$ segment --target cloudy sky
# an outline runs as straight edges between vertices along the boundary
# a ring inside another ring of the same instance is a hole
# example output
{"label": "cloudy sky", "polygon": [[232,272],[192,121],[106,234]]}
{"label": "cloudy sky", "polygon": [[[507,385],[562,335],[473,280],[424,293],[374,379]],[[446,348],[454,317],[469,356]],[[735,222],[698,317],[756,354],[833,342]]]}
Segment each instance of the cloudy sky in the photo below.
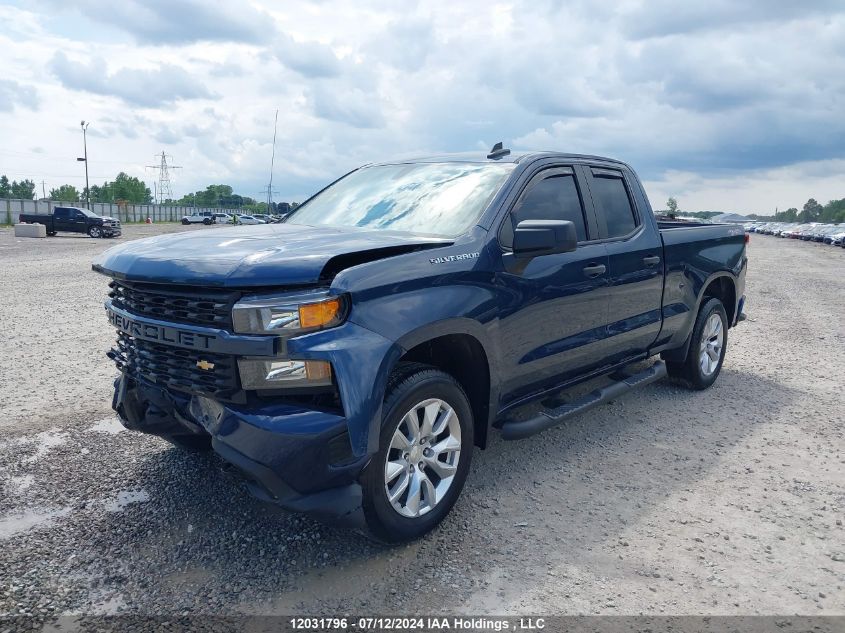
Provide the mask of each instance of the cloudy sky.
{"label": "cloudy sky", "polygon": [[229,183],[240,193],[257,197],[268,182],[274,112],[279,112],[273,199],[300,200],[344,171],[365,162],[415,154],[483,149],[502,139],[508,147],[603,154],[627,160],[640,172],[654,206],[661,208],[669,194],[678,198],[682,209],[762,212],[845,196],[845,2],[838,0],[583,1],[555,2],[328,0],[271,2],[240,0],[29,0],[0,3],[0,173],[45,183],[48,189],[66,182],[82,186],[80,119],[91,120],[88,135],[92,184],[111,179],[120,169],[153,183],[155,154],[166,151],[181,168],[172,175],[176,197],[211,183]]}

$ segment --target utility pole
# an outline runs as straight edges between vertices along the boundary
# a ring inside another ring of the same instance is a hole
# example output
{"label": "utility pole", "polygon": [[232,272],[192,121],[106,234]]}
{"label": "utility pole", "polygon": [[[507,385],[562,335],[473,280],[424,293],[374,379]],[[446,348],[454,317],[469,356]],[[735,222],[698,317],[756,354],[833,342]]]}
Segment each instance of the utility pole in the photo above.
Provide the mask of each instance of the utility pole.
{"label": "utility pole", "polygon": [[42,190],[43,198],[45,199],[47,198],[46,193],[45,182],[43,179],[41,182],[42,186]]}
{"label": "utility pole", "polygon": [[272,187],[273,181],[273,174],[275,150],[278,115],[278,109],[276,109],[275,115],[273,140],[271,157],[270,178],[267,190],[267,206],[268,204],[267,213],[271,214]]}
{"label": "utility pole", "polygon": [[156,189],[158,198],[158,204],[162,204],[166,196],[171,199],[173,195],[169,172],[170,169],[178,169],[183,168],[180,166],[168,165],[167,161],[168,157],[163,150],[160,155],[156,155],[156,158],[160,158],[159,164],[147,166],[147,168],[158,170],[159,172],[158,184]]}
{"label": "utility pole", "polygon": [[85,162],[85,171],[86,187],[85,192],[86,202],[86,206],[90,211],[90,193],[88,169],[87,146],[87,133],[86,135],[87,128],[90,123],[83,120],[81,122],[81,128],[83,132],[84,152],[84,157],[76,159],[79,162]]}

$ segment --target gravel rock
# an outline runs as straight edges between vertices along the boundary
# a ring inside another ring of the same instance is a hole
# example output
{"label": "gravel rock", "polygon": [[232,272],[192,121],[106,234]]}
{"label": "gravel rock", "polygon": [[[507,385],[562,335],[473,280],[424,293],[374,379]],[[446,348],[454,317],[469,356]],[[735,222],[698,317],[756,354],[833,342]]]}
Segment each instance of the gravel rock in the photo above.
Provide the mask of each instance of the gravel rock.
{"label": "gravel rock", "polygon": [[[730,332],[726,365],[714,388],[696,394],[666,382],[635,391],[562,426],[521,442],[502,442],[495,434],[486,452],[476,451],[465,493],[440,529],[415,543],[391,549],[301,516],[288,515],[250,498],[238,480],[224,474],[217,456],[186,453],[152,437],[121,430],[110,408],[113,368],[105,355],[114,337],[101,308],[107,280],[89,270],[92,257],[115,242],[72,236],[23,241],[0,229],[0,323],[0,491],[0,615],[22,613],[249,614],[403,612],[504,613],[718,614],[777,613],[845,614],[845,566],[839,517],[845,508],[841,387],[844,368],[845,250],[761,236],[752,237],[747,291],[749,320]],[[170,230],[216,230],[216,227],[126,226],[124,240]]]}

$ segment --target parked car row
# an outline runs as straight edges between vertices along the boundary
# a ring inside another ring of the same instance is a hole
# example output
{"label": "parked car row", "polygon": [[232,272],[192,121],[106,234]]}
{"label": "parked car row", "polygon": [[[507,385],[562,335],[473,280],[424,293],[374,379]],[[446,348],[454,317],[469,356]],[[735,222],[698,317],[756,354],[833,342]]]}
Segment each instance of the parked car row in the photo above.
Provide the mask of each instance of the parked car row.
{"label": "parked car row", "polygon": [[251,225],[282,222],[284,216],[280,215],[252,214],[229,214],[221,212],[201,211],[182,217],[181,224],[186,225],[200,223],[207,225],[216,224],[234,224]]}
{"label": "parked car row", "polygon": [[836,246],[845,247],[845,224],[803,223],[762,222],[746,223],[744,227],[747,232],[764,234],[787,238],[819,242]]}

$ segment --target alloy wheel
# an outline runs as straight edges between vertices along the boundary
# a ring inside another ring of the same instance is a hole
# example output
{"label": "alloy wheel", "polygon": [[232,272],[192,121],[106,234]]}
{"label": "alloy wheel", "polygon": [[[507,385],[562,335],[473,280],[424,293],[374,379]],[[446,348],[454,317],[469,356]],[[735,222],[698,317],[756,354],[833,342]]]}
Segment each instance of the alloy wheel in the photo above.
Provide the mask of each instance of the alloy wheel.
{"label": "alloy wheel", "polygon": [[402,417],[392,437],[385,461],[384,474],[384,489],[390,504],[400,515],[414,519],[429,512],[445,497],[455,478],[461,450],[461,429],[457,414],[449,404],[440,399],[434,398],[417,403]]}
{"label": "alloy wheel", "polygon": [[703,328],[699,362],[700,368],[704,376],[709,376],[713,374],[718,366],[721,356],[722,349],[724,344],[724,330],[722,320],[719,314],[714,312],[707,320]]}

